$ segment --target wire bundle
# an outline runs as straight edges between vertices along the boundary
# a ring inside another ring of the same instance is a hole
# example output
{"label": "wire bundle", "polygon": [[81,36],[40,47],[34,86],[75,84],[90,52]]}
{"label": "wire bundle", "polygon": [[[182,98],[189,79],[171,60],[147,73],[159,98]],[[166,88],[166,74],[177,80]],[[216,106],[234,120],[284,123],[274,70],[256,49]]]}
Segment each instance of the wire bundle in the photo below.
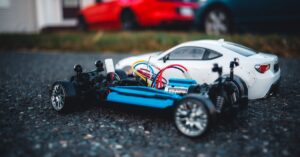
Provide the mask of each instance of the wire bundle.
{"label": "wire bundle", "polygon": [[[148,61],[143,60],[139,60],[135,62],[134,62],[131,67],[133,72],[136,76],[139,76],[142,80],[146,82],[149,87],[151,84],[151,82],[150,82],[155,74],[155,70],[157,71],[161,70],[159,68],[152,64],[147,62]],[[143,67],[138,69],[139,66],[143,65],[145,66]],[[148,68],[144,68],[146,66]]]}
{"label": "wire bundle", "polygon": [[155,78],[154,78],[152,82],[151,87],[154,87],[160,89],[158,88],[163,88],[165,86],[166,82],[164,82],[165,78],[162,77],[164,72],[168,69],[172,69],[171,68],[180,70],[181,72],[185,74],[185,76],[187,76],[186,73],[188,72],[187,68],[179,64],[173,64],[169,65],[162,69],[157,73]]}
{"label": "wire bundle", "polygon": [[[140,60],[135,62],[134,62],[131,67],[134,74],[139,77],[147,83],[147,85],[154,88],[154,87],[159,89],[164,87],[167,82],[167,80],[163,77],[163,73],[168,69],[177,69],[181,71],[187,78],[188,76],[188,72],[187,68],[179,64],[172,64],[165,67],[161,69],[153,64],[150,63],[144,60]],[[141,65],[143,65],[147,67],[148,68],[137,68]],[[157,73],[154,72],[158,71],[157,72]]]}

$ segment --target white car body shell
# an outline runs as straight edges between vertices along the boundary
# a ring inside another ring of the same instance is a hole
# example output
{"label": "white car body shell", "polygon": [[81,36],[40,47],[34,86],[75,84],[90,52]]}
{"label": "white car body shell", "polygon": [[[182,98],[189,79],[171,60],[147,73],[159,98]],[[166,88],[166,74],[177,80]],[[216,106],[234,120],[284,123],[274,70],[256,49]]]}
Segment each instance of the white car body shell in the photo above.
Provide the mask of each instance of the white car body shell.
{"label": "white car body shell", "polygon": [[[186,67],[192,79],[196,80],[198,84],[207,83],[209,84],[214,82],[218,78],[218,74],[211,71],[213,64],[217,63],[218,65],[223,67],[223,75],[230,74],[229,62],[238,57],[240,65],[234,69],[234,75],[238,76],[246,83],[248,90],[248,99],[257,99],[265,97],[269,91],[272,85],[278,81],[280,77],[280,68],[276,73],[274,70],[274,64],[278,64],[278,57],[275,55],[262,53],[258,53],[247,57],[226,48],[222,46],[224,40],[200,40],[198,41],[194,41],[183,43],[172,48],[164,52],[160,53],[154,53],[146,54],[138,56],[129,57],[119,61],[116,65],[116,69],[123,69],[128,71],[130,66],[137,60],[145,60],[150,62],[155,65],[159,67],[164,67],[171,64],[180,64]],[[167,60],[165,63],[162,58],[167,55],[176,49],[182,47],[187,47],[185,46],[199,47],[209,49],[217,52],[223,55],[222,56],[214,59],[208,60]],[[178,77],[182,77],[181,71],[176,71],[171,69],[165,73],[165,78]],[[270,64],[270,69],[264,73],[260,73],[254,68],[258,64]]]}

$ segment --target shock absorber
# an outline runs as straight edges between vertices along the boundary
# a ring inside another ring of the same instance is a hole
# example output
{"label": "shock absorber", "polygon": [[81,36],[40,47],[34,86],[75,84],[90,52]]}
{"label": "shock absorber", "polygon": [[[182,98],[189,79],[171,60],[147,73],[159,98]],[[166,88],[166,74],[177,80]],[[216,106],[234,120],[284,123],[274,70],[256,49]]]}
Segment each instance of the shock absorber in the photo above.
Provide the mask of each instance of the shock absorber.
{"label": "shock absorber", "polygon": [[221,96],[217,96],[216,101],[216,108],[219,113],[221,112],[223,107],[225,99],[224,101],[224,97]]}

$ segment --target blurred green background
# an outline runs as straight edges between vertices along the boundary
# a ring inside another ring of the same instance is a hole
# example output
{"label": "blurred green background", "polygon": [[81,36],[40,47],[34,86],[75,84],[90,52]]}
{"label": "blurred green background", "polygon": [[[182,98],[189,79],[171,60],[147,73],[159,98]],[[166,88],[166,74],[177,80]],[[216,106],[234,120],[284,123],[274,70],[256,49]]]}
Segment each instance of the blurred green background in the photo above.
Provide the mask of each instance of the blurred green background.
{"label": "blurred green background", "polygon": [[[288,57],[300,56],[300,39],[299,35],[300,17],[300,12],[299,8],[300,2],[292,0],[283,1],[277,0],[252,1],[232,0],[143,0],[135,1],[115,0],[0,0],[0,51],[29,51],[33,52],[44,51],[56,51],[63,52],[70,51],[75,52],[128,53],[132,54],[166,50],[176,45],[186,41],[206,39],[218,39],[223,38],[228,41],[236,42],[260,51],[273,53],[281,56]],[[149,17],[145,21],[161,20],[161,24],[171,23],[169,26],[151,25],[141,26],[141,17]],[[178,29],[175,27],[184,23],[189,24]],[[128,28],[128,23],[133,22],[130,26],[136,26]],[[261,28],[257,31],[253,26]],[[115,27],[107,25],[113,23]],[[96,24],[100,26],[94,28]],[[126,5],[122,4],[126,1]]]}
{"label": "blurred green background", "polygon": [[23,50],[38,51],[42,50],[55,51],[73,51],[78,52],[87,51],[92,52],[111,53],[115,52],[120,53],[141,53],[166,50],[171,47],[183,42],[192,40],[211,39],[218,39],[223,38],[227,40],[243,44],[250,47],[263,52],[268,52],[280,55],[286,57],[300,56],[299,49],[300,51],[300,38],[296,35],[278,35],[274,34],[266,35],[241,34],[225,35],[207,35],[203,33],[191,31],[184,32],[176,31],[137,31],[133,32],[119,31],[80,32],[76,31],[64,31],[62,32],[43,33],[33,34],[0,34],[0,50],[4,51],[11,50]]}

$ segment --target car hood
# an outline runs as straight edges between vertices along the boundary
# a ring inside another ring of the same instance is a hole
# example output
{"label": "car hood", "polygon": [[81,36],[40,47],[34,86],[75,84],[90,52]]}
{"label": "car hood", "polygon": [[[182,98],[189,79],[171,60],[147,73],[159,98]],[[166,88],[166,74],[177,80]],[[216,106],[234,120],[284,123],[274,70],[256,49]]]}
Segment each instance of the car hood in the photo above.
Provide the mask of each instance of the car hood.
{"label": "car hood", "polygon": [[158,55],[162,52],[152,52],[154,53],[150,53],[134,56],[125,58],[119,61],[116,65],[116,69],[122,69],[127,66],[131,66],[131,63],[132,65],[135,61],[142,60],[148,60],[149,58],[150,57],[151,57],[150,61],[151,60],[154,58],[158,57]]}

